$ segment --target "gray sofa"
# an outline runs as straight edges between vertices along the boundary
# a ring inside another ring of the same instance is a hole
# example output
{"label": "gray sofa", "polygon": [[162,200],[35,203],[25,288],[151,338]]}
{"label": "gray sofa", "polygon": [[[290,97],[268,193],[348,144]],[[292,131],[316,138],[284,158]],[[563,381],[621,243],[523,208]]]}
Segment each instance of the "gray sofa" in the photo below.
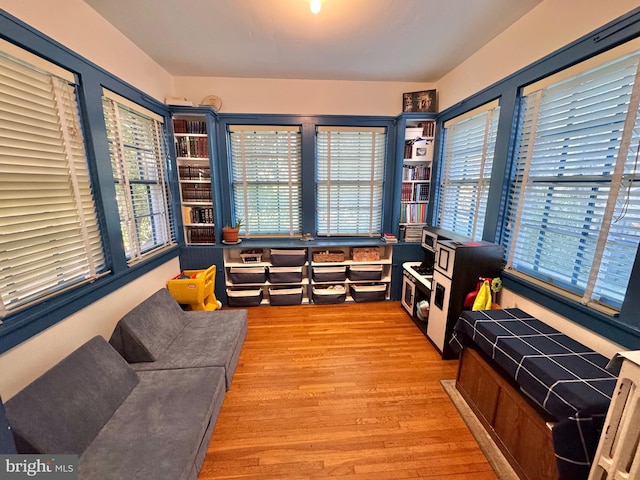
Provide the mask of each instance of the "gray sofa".
{"label": "gray sofa", "polygon": [[195,311],[183,311],[166,288],[159,290],[123,317],[118,323],[109,341],[113,346],[132,366],[136,371],[217,366],[225,367],[227,391],[230,386],[232,377],[237,365],[242,345],[247,333],[247,310],[215,311],[211,312]]}
{"label": "gray sofa", "polygon": [[120,320],[109,343],[102,337],[95,337],[68,356],[5,403],[6,415],[13,432],[18,453],[78,453],[80,478],[105,480],[138,479],[197,479],[226,391],[230,384],[247,331],[247,313],[243,310],[204,312],[184,312],[166,290],[162,288]]}

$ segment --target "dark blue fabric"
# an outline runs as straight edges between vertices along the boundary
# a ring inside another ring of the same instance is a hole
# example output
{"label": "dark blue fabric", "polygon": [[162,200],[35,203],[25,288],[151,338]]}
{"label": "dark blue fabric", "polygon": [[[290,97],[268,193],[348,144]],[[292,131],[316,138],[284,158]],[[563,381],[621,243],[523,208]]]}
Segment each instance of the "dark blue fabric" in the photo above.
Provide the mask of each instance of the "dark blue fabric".
{"label": "dark blue fabric", "polygon": [[617,373],[607,370],[608,359],[519,309],[464,311],[456,324],[450,344],[455,351],[459,351],[466,345],[474,345],[490,357],[515,381],[526,395],[557,420],[552,432],[553,441],[560,478],[576,480],[586,479],[594,456],[617,379]]}
{"label": "dark blue fabric", "polygon": [[13,435],[8,423],[5,413],[4,406],[0,397],[0,454],[16,454],[16,449],[14,440]]}

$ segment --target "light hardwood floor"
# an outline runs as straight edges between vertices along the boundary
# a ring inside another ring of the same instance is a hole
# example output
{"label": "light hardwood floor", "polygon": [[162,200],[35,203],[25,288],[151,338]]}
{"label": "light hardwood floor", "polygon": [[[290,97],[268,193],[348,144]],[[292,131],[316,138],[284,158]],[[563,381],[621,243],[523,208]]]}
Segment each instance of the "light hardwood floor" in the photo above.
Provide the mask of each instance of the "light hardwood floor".
{"label": "light hardwood floor", "polygon": [[486,480],[497,478],[438,380],[456,377],[457,361],[443,361],[396,301],[354,304],[248,308],[249,330],[231,387],[226,397],[198,480],[237,479],[266,480],[347,479],[351,480],[444,479]]}

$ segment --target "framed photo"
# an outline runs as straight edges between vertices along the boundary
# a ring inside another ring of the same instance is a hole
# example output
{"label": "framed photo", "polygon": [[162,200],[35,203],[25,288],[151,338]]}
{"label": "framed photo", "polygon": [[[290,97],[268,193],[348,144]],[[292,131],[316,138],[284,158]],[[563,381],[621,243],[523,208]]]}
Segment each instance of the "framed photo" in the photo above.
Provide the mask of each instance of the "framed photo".
{"label": "framed photo", "polygon": [[403,112],[436,112],[436,89],[428,90],[415,92],[403,93]]}

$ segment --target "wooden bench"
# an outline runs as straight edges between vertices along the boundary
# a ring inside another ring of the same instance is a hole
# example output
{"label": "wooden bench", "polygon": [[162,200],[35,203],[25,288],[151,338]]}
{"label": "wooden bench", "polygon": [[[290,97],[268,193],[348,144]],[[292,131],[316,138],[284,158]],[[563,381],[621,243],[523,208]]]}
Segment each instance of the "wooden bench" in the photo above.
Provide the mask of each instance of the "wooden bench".
{"label": "wooden bench", "polygon": [[587,479],[616,382],[616,374],[606,370],[608,359],[519,309],[462,312],[450,344],[455,350],[462,351],[456,386],[519,475],[525,479]]}

